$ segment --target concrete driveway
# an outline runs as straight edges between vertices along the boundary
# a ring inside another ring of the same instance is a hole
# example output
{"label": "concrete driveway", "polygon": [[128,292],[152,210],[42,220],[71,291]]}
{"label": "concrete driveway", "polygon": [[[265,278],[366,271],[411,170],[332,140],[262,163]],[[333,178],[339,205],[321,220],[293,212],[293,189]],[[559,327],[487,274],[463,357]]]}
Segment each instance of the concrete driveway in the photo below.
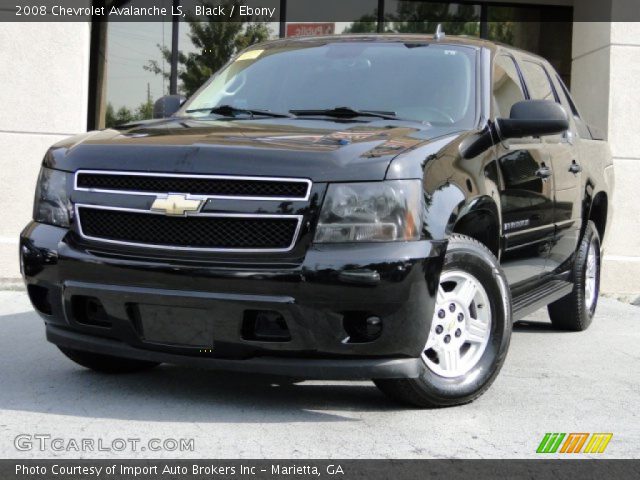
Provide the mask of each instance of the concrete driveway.
{"label": "concrete driveway", "polygon": [[[412,410],[390,402],[369,382],[306,382],[290,386],[273,385],[258,376],[246,376],[164,366],[146,373],[121,376],[98,375],[74,365],[45,340],[42,322],[32,311],[24,292],[0,292],[0,457],[15,458],[63,456],[97,458],[103,457],[264,458],[497,458],[536,457],[535,451],[545,432],[613,432],[613,438],[602,458],[640,457],[640,308],[603,298],[592,329],[582,333],[560,333],[551,329],[545,312],[540,312],[516,327],[506,364],[492,388],[476,402],[462,407],[432,410]],[[194,438],[193,452],[86,452],[66,451],[70,439],[101,439],[110,446],[115,438],[139,438],[143,446],[151,438]],[[13,441],[18,434],[44,434],[63,439],[63,451],[17,451]]]}

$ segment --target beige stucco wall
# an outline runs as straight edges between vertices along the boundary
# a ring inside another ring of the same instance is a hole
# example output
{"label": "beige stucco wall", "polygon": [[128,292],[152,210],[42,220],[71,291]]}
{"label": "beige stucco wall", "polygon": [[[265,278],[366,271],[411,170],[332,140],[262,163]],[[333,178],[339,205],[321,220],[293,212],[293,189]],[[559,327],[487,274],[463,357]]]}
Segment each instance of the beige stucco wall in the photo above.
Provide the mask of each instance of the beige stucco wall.
{"label": "beige stucco wall", "polygon": [[0,286],[19,278],[18,253],[18,235],[31,216],[33,190],[42,157],[51,144],[71,134],[86,131],[87,112],[90,26],[86,23],[0,23],[0,103],[2,110],[0,117],[0,170],[3,197],[0,232]]}
{"label": "beige stucco wall", "polygon": [[[603,269],[602,288],[604,292],[633,294],[640,292],[640,205],[637,185],[640,185],[640,138],[637,134],[640,128],[640,117],[637,113],[640,97],[640,24],[614,22],[610,23],[576,23],[574,27],[573,54],[572,91],[587,121],[600,127],[606,132],[611,147],[614,163],[616,186],[612,202],[614,212],[605,250]],[[610,7],[616,16],[628,8],[637,8],[637,4],[628,0],[612,0]]]}

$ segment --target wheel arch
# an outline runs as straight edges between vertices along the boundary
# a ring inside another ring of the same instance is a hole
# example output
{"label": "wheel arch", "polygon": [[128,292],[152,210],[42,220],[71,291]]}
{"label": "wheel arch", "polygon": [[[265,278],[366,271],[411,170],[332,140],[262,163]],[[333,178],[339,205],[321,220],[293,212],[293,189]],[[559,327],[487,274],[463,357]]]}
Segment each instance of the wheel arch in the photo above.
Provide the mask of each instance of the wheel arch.
{"label": "wheel arch", "polygon": [[500,258],[501,233],[499,209],[494,200],[488,196],[481,196],[474,198],[460,206],[457,216],[451,218],[452,221],[448,229],[448,234],[459,234],[467,236],[476,240],[486,247],[498,258]]}
{"label": "wheel arch", "polygon": [[601,190],[600,192],[596,193],[589,205],[588,213],[585,217],[585,229],[586,227],[586,221],[591,220],[595,225],[598,231],[601,240],[603,240],[606,232],[609,212],[609,199],[607,193]]}

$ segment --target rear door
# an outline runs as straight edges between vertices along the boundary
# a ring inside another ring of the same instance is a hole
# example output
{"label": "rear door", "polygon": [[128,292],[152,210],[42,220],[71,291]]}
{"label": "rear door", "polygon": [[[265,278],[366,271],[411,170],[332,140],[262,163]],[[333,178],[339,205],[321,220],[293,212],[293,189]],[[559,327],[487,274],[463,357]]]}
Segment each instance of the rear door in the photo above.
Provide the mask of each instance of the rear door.
{"label": "rear door", "polygon": [[[539,138],[512,139],[499,143],[496,148],[498,168],[500,172],[500,195],[503,225],[503,251],[501,262],[509,282],[512,286],[538,277],[544,273],[546,259],[554,233],[553,216],[553,184],[550,175],[549,155],[545,143]],[[508,118],[512,105],[527,98],[527,93],[522,80],[522,75],[513,56],[506,51],[495,58],[493,85],[494,117]]]}
{"label": "rear door", "polygon": [[[580,231],[580,196],[579,187],[581,179],[581,169],[577,155],[577,149],[574,144],[578,140],[573,121],[569,130],[565,134],[546,136],[541,139],[546,146],[550,157],[550,167],[553,174],[553,220],[555,228],[553,238],[549,246],[549,250],[545,267],[545,272],[552,272],[558,270],[566,261],[570,259],[576,248]],[[524,57],[520,63],[530,97],[536,99],[553,101],[562,104],[559,94],[552,81],[551,72],[551,67],[538,59]]]}

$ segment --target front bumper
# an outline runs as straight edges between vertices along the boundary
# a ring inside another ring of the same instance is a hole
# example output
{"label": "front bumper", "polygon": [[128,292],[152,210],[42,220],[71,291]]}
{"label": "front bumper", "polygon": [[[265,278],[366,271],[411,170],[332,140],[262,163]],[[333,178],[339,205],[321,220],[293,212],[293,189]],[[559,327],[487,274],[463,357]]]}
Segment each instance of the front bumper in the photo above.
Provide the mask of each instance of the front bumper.
{"label": "front bumper", "polygon": [[220,370],[304,378],[309,379],[356,380],[395,378],[415,378],[419,376],[424,365],[419,358],[385,359],[355,359],[347,358],[333,359],[295,358],[262,356],[245,359],[205,358],[136,348],[120,341],[102,338],[78,333],[48,324],[47,329],[47,338],[50,342],[63,347],[132,359]]}
{"label": "front bumper", "polygon": [[[418,377],[423,366],[419,359],[429,331],[437,286],[446,244],[428,241],[382,244],[316,246],[309,249],[301,264],[284,266],[254,265],[226,265],[218,263],[152,260],[122,255],[106,255],[75,243],[68,230],[32,222],[22,232],[20,245],[21,267],[32,302],[47,324],[47,339],[56,345],[120,357],[232,370],[326,379],[403,378]],[[275,311],[282,315],[291,336],[285,341],[247,338],[243,329],[247,311]],[[169,312],[169,322],[164,323],[164,340],[149,339],[141,326],[137,306],[154,306]],[[97,298],[110,320],[107,325],[90,325],[77,318],[74,298]],[[346,325],[353,318],[376,316],[382,321],[382,332],[372,341],[354,340]],[[190,312],[202,319],[200,329],[186,335],[196,336],[187,342],[181,329],[190,321]]]}

